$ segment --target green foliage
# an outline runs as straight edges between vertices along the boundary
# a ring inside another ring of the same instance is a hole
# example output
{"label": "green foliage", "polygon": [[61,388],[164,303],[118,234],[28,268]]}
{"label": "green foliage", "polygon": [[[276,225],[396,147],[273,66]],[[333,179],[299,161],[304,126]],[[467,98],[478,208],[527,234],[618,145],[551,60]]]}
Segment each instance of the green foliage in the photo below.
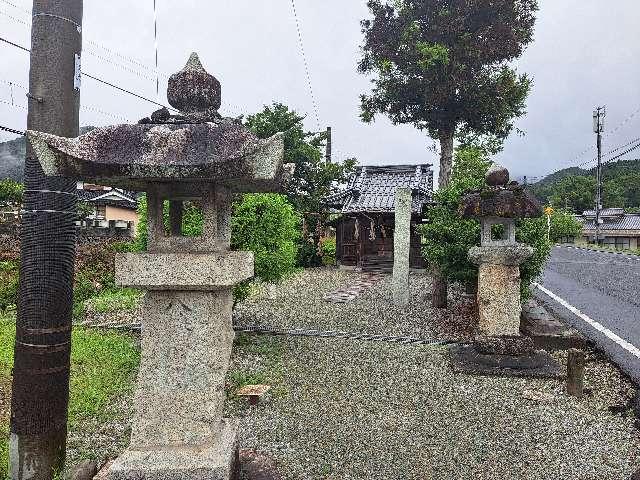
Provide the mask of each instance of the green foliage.
{"label": "green foliage", "polygon": [[19,266],[17,262],[0,262],[0,315],[6,314],[8,309],[16,305],[18,296],[19,272]]}
{"label": "green foliage", "polygon": [[[588,170],[573,167],[553,173],[530,187],[533,193],[544,203],[551,203],[555,207],[569,207],[576,213],[581,213],[585,210],[594,208],[596,189],[595,183],[596,173],[595,168]],[[628,208],[626,209],[640,208],[640,160],[626,160],[603,165],[603,205],[608,208],[613,207]]]}
{"label": "green foliage", "polygon": [[322,259],[322,265],[336,265],[336,238],[323,238],[320,242],[320,252]]}
{"label": "green foliage", "polygon": [[305,117],[279,103],[275,103],[271,106],[265,106],[262,112],[247,117],[246,124],[258,137],[263,139],[268,138],[280,132],[284,132],[284,162],[295,165],[295,170],[286,188],[286,196],[297,211],[301,213],[318,213],[323,211],[322,200],[331,194],[336,192],[338,184],[346,182],[349,175],[355,168],[356,159],[348,159],[341,163],[336,162],[326,163],[324,158],[323,149],[326,139],[326,133],[305,132],[303,122]]}
{"label": "green foliage", "polygon": [[78,215],[81,221],[85,221],[88,217],[94,213],[96,207],[92,203],[84,201],[77,201],[77,209]]}
{"label": "green foliage", "polygon": [[[137,210],[138,216],[138,222],[136,228],[136,233],[133,251],[143,252],[147,250],[148,232],[147,203],[146,195],[142,195],[138,200],[138,206]],[[167,213],[167,222],[168,220],[168,211]]]}
{"label": "green foliage", "polygon": [[[469,249],[480,244],[481,231],[479,221],[472,219],[465,219],[460,216],[458,209],[464,194],[471,190],[480,190],[486,187],[484,177],[490,164],[487,152],[480,147],[467,146],[456,149],[456,160],[450,184],[436,193],[436,205],[428,210],[429,223],[420,227],[420,232],[423,238],[423,254],[428,262],[439,266],[444,275],[452,282],[464,283],[477,281],[477,267],[468,260]],[[528,244],[534,248],[534,255],[521,266],[521,289],[524,299],[528,296],[531,282],[540,275],[550,252],[550,244],[547,238],[547,225],[546,218],[520,220],[517,225],[516,236],[518,241]],[[558,231],[568,226],[558,222]],[[564,221],[565,217],[559,213],[558,218]]]}
{"label": "green foliage", "polygon": [[546,218],[542,217],[533,219],[525,219],[518,222],[516,233],[516,240],[521,243],[527,244],[535,249],[533,255],[520,266],[521,284],[521,294],[523,299],[527,299],[531,296],[530,287],[532,282],[542,274],[546,262],[551,251],[551,245],[547,237],[548,228]]}
{"label": "green foliage", "polygon": [[291,205],[283,195],[273,194],[245,194],[240,202],[234,202],[234,214],[232,220],[232,248],[238,250],[246,250],[254,252],[256,277],[268,282],[277,282],[295,270],[296,264],[300,219]]}
{"label": "green foliage", "polygon": [[[135,374],[139,364],[140,355],[134,338],[118,333],[92,331],[76,327],[72,332],[71,370],[69,408],[69,426],[71,431],[80,430],[92,419],[99,421],[108,421],[118,414],[113,407],[116,400],[132,393],[135,380]],[[0,382],[9,381],[13,360],[13,349],[15,338],[15,323],[13,319],[0,318]],[[5,478],[7,466],[7,449],[8,425],[0,422],[0,478]]]}
{"label": "green foliage", "polygon": [[594,208],[596,184],[595,178],[578,176],[568,176],[559,181],[555,186],[553,191],[549,198],[549,202],[553,206],[561,208],[571,208],[577,213],[581,213],[586,210]]}
{"label": "green foliage", "polygon": [[574,238],[579,236],[582,231],[582,225],[574,216],[570,211],[562,210],[555,210],[551,217],[551,222],[549,236],[551,242],[558,242],[565,238]]}
{"label": "green foliage", "polygon": [[469,146],[456,149],[456,160],[450,184],[446,187],[439,190],[435,196],[436,205],[428,210],[427,216],[430,222],[420,227],[420,232],[423,238],[423,254],[428,262],[439,266],[443,273],[450,281],[462,283],[474,282],[477,277],[477,267],[468,260],[468,251],[471,246],[478,245],[480,241],[480,226],[477,220],[461,218],[458,210],[462,197],[467,191],[481,189],[485,184],[484,177],[490,165],[486,152],[478,147]]}
{"label": "green foliage", "polygon": [[395,123],[410,123],[421,129],[427,129],[433,138],[441,138],[444,132],[452,136],[457,129],[482,134],[488,133],[505,138],[512,129],[513,119],[523,114],[531,82],[527,75],[517,75],[509,63],[521,55],[525,46],[532,41],[538,0],[499,0],[491,2],[466,2],[426,0],[409,0],[401,1],[369,0],[367,4],[374,18],[362,21],[364,37],[363,56],[359,63],[360,73],[374,75],[372,93],[361,97],[363,121],[371,122],[377,113],[384,113]]}
{"label": "green foliage", "polygon": [[295,166],[293,174],[285,189],[287,198],[304,220],[308,234],[299,235],[298,250],[298,265],[305,267],[320,266],[323,258],[317,253],[322,229],[317,227],[326,221],[327,209],[322,202],[326,197],[337,192],[340,184],[344,184],[355,168],[356,159],[346,159],[343,163],[336,162],[326,163],[323,150],[326,139],[326,133],[305,132],[303,123],[304,117],[282,104],[275,103],[271,106],[265,106],[263,111],[247,118],[247,126],[260,138],[267,138],[279,132],[284,132],[285,157],[284,161]]}
{"label": "green foliage", "polygon": [[0,180],[0,203],[22,203],[24,187],[22,183],[19,183],[11,179],[7,178],[7,179]]}

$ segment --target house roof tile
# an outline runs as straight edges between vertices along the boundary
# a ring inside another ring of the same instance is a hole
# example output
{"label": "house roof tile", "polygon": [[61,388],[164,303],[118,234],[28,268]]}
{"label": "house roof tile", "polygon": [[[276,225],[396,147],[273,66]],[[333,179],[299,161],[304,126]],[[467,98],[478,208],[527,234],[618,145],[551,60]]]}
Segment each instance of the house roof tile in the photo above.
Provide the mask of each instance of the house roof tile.
{"label": "house roof tile", "polygon": [[374,212],[385,213],[394,212],[396,188],[407,187],[413,189],[413,197],[412,208],[414,213],[420,213],[425,205],[432,201],[433,187],[433,173],[429,164],[419,165],[365,166],[358,167],[350,179],[345,190],[325,199],[326,204],[340,209],[342,213]]}

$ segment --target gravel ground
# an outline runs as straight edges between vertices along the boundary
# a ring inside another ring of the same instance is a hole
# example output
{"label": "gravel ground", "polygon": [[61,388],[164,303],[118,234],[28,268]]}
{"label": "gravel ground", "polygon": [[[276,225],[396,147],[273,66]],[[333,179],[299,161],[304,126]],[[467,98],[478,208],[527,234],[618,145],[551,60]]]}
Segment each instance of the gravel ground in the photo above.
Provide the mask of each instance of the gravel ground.
{"label": "gravel ground", "polygon": [[475,324],[475,314],[472,301],[463,298],[462,291],[451,287],[452,303],[447,311],[430,308],[430,278],[423,274],[412,274],[410,286],[412,302],[407,308],[394,308],[391,296],[391,277],[387,276],[372,288],[364,292],[351,303],[334,303],[323,301],[323,295],[343,286],[351,284],[363,274],[332,268],[306,270],[280,285],[263,284],[258,287],[258,293],[239,305],[234,314],[234,322],[242,324],[259,324],[287,328],[314,328],[360,332],[371,334],[400,335],[428,338],[465,340],[470,339],[473,332],[469,325]]}
{"label": "gravel ground", "polygon": [[[561,381],[466,376],[452,373],[445,347],[407,346],[331,339],[240,336],[229,377],[263,378],[276,388],[266,401],[254,409],[232,395],[227,403],[227,414],[242,417],[241,446],[260,450],[276,459],[286,479],[462,479],[547,479],[614,480],[626,479],[639,467],[640,439],[632,416],[613,415],[607,407],[625,403],[634,390],[618,371],[596,355],[590,355],[585,382],[592,391],[583,401],[566,396]],[[429,278],[423,275],[412,275],[412,306],[404,310],[392,306],[387,278],[350,304],[325,303],[321,296],[357,278],[356,273],[325,269],[305,271],[277,287],[261,286],[259,293],[240,306],[235,320],[244,323],[256,322],[281,327],[305,327],[438,338],[468,339],[472,332],[466,326],[474,317],[471,305],[453,290],[449,312],[434,311],[428,302]]]}

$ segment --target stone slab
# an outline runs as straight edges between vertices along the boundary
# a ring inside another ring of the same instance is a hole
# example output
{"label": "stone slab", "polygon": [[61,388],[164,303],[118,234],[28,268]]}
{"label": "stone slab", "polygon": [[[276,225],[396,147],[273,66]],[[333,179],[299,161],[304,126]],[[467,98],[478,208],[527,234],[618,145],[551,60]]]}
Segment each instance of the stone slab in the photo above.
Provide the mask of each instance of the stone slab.
{"label": "stone slab", "polygon": [[111,466],[107,475],[107,480],[237,480],[239,476],[238,447],[238,421],[226,419],[222,423],[221,434],[216,444],[200,447],[179,447],[137,450],[132,446],[121,455]]}
{"label": "stone slab", "polygon": [[409,188],[397,188],[395,198],[395,206],[394,251],[393,276],[392,284],[393,294],[393,300],[396,305],[403,306],[407,306],[410,301],[409,279],[410,259],[410,226],[412,211],[412,190]]}
{"label": "stone slab", "polygon": [[450,351],[450,356],[453,370],[457,373],[476,375],[537,378],[561,378],[565,376],[564,368],[553,359],[547,352],[537,351],[532,354],[521,356],[499,355],[486,355],[478,353],[474,346],[453,346]]}
{"label": "stone slab", "polygon": [[118,254],[115,263],[116,281],[119,286],[153,290],[208,291],[230,288],[242,281],[254,277],[254,260],[253,253],[249,252],[233,251],[235,252],[205,253],[170,253],[158,254],[140,253],[136,254],[132,253]]}
{"label": "stone slab", "polygon": [[532,338],[536,347],[548,350],[567,350],[571,348],[586,349],[586,341],[576,330],[569,327],[549,313],[544,306],[534,300],[530,300],[523,307],[521,319],[521,332],[526,335]]}

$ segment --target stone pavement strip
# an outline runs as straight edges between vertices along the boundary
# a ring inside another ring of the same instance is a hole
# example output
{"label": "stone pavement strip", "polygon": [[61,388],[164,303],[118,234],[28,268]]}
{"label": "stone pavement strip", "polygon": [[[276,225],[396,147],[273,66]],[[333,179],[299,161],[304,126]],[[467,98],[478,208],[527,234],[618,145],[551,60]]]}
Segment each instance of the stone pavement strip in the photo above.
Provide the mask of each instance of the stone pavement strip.
{"label": "stone pavement strip", "polygon": [[362,277],[357,279],[349,285],[338,289],[324,295],[324,300],[328,302],[337,303],[346,303],[354,300],[364,291],[370,288],[377,283],[383,278],[383,275],[375,273],[368,274],[362,274]]}

